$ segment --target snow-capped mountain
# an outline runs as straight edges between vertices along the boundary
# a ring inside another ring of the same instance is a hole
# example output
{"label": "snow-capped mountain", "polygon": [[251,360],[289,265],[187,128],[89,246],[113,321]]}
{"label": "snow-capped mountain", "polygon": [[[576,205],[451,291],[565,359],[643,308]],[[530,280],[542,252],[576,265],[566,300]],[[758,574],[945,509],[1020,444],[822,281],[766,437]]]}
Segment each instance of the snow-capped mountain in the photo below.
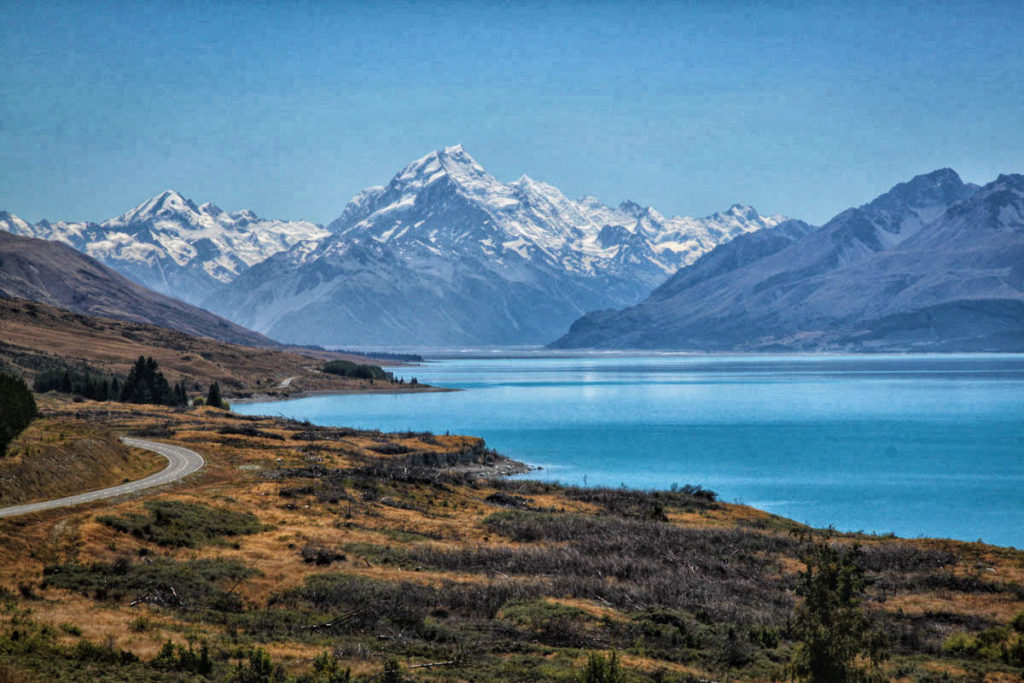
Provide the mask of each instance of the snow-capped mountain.
{"label": "snow-capped mountain", "polygon": [[372,187],[358,194],[328,229],[339,236],[369,236],[385,244],[401,245],[424,244],[449,253],[485,255],[499,260],[513,253],[532,260],[539,259],[559,264],[568,272],[591,274],[639,265],[643,260],[658,280],[722,242],[739,234],[773,226],[785,219],[781,216],[760,216],[752,207],[735,205],[725,212],[702,218],[664,217],[652,208],[626,201],[616,208],[607,207],[591,196],[576,201],[566,198],[556,187],[525,176],[511,183],[502,183],[486,172],[460,145],[434,152],[408,165],[385,187]]}
{"label": "snow-capped mountain", "polygon": [[1024,178],[1020,175],[1005,175],[983,187],[964,183],[951,169],[941,169],[900,184],[868,204],[842,212],[820,229],[788,235],[785,239],[760,239],[783,234],[784,227],[734,240],[679,271],[639,305],[621,310],[595,312],[579,319],[553,347],[649,348],[705,350],[1024,350]]}
{"label": "snow-capped mountain", "polygon": [[368,188],[354,197],[328,229],[333,234],[317,244],[300,244],[248,270],[205,304],[213,310],[279,339],[303,343],[419,345],[538,343],[550,339],[584,311],[636,303],[675,270],[735,236],[777,226],[785,217],[759,215],[753,208],[739,205],[705,218],[665,217],[654,210],[626,202],[612,209],[591,197],[569,200],[556,187],[525,177],[506,184],[489,175],[460,145],[434,152],[406,166],[385,186]]}
{"label": "snow-capped mountain", "polygon": [[168,190],[116,218],[98,224],[89,222],[40,222],[32,226],[10,214],[0,212],[0,228],[17,234],[62,242],[94,258],[147,287],[192,303],[198,303],[253,265],[302,241],[323,239],[329,233],[321,227],[308,221],[281,221],[261,219],[250,211],[225,212],[209,202],[198,206],[176,192]]}

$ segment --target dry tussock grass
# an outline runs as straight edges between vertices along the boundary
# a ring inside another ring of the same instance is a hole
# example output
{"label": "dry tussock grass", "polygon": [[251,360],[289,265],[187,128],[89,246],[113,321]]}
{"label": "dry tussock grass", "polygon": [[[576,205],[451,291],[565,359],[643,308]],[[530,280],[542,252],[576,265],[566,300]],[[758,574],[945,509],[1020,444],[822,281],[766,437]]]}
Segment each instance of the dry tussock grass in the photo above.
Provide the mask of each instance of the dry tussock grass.
{"label": "dry tussock grass", "polygon": [[[203,471],[178,485],[140,498],[39,514],[19,520],[0,521],[0,584],[13,592],[23,583],[37,582],[44,565],[69,561],[110,563],[120,557],[137,557],[143,549],[155,556],[179,560],[224,558],[259,571],[234,589],[246,605],[267,608],[271,597],[302,587],[310,576],[341,573],[384,582],[410,584],[435,589],[454,583],[483,589],[507,578],[490,571],[441,570],[429,566],[378,561],[375,549],[393,548],[400,555],[411,548],[434,549],[447,553],[512,548],[540,551],[572,545],[547,541],[517,542],[486,525],[488,517],[507,509],[486,501],[492,493],[516,493],[515,486],[475,483],[455,477],[436,481],[369,480],[359,473],[341,478],[346,499],[323,503],[313,494],[279,495],[286,487],[316,486],[321,479],[293,474],[275,479],[275,471],[313,466],[355,472],[369,461],[399,464],[408,452],[457,453],[482,446],[478,439],[456,436],[388,435],[340,430],[317,430],[311,439],[308,425],[265,419],[245,419],[213,409],[182,411],[166,408],[44,401],[50,425],[90,425],[114,433],[162,429],[156,439],[180,443],[201,452],[208,462]],[[268,529],[189,550],[158,547],[95,521],[98,514],[143,513],[143,501],[153,496],[254,513]],[[118,646],[151,658],[167,638],[184,643],[182,623],[170,612],[96,600],[50,588],[41,600],[30,601],[39,619],[52,624],[71,623],[82,629],[84,638],[99,641],[112,634]],[[1003,624],[1024,607],[1024,599],[1012,592],[965,592],[898,589],[883,602],[870,602],[871,609],[906,620],[938,613],[967,615]],[[948,570],[957,576],[983,575],[990,582],[1024,584],[1024,553],[982,545],[924,539],[897,541],[876,537],[841,538],[875,548],[896,542],[925,553],[952,553],[962,559]],[[742,505],[720,504],[696,509],[666,508],[667,525],[716,533],[733,530],[785,540],[799,525]],[[523,495],[532,509],[552,511],[559,520],[574,516],[608,520],[611,528],[662,528],[551,489],[539,488]],[[583,612],[595,621],[580,632],[600,643],[605,622],[629,630],[634,615],[586,595],[546,595],[545,600]],[[789,586],[804,566],[785,542],[752,554],[768,581]],[[302,672],[325,647],[291,640],[269,641],[268,651],[291,671]],[[707,676],[699,667],[633,653],[622,656],[623,664],[633,670]],[[302,559],[305,546],[322,546],[345,554],[346,558],[322,567]],[[379,673],[379,655],[344,658],[358,675]],[[213,638],[222,636],[221,627],[198,621],[188,627]],[[149,614],[150,627],[141,633],[131,626],[139,614]],[[239,434],[242,426],[283,438]],[[937,662],[935,671],[956,669],[947,662]],[[626,589],[626,582],[611,579],[606,584]],[[538,577],[512,577],[515,583]]]}

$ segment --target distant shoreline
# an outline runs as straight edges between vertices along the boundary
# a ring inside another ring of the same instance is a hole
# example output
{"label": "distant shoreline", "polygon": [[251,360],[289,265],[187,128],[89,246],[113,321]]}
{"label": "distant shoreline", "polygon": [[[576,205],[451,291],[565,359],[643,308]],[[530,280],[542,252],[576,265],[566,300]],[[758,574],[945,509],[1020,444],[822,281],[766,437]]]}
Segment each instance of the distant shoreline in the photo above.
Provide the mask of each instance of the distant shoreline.
{"label": "distant shoreline", "polygon": [[301,391],[286,396],[262,394],[241,398],[229,398],[229,402],[234,404],[273,403],[317,396],[370,394],[392,394],[423,393],[444,393],[461,391],[461,389],[423,385],[415,389],[409,388],[398,390],[390,388],[370,389],[353,389],[345,390],[333,389]]}

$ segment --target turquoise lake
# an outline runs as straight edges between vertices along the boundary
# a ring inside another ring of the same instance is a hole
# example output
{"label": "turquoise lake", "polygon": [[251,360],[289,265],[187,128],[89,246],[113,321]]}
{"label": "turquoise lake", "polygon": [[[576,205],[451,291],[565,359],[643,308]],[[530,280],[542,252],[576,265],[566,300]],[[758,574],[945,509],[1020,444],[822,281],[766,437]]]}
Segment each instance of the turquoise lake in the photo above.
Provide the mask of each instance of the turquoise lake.
{"label": "turquoise lake", "polygon": [[238,413],[280,415],[321,424],[386,430],[424,430],[479,435],[502,454],[543,468],[527,476],[573,484],[668,488],[672,483],[696,484],[715,490],[724,501],[740,502],[820,527],[914,536],[952,537],[1024,548],[1024,355],[872,356],[647,356],[527,357],[517,358],[452,358],[394,370],[397,375],[464,391],[443,393],[318,396],[282,402],[234,405]]}

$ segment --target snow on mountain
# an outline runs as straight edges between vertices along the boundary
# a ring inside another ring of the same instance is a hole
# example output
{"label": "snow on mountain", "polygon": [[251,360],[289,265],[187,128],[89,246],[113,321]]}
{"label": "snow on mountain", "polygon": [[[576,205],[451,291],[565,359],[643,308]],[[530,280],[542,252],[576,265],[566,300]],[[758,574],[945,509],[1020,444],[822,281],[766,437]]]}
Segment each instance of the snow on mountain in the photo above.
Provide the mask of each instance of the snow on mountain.
{"label": "snow on mountain", "polygon": [[[727,211],[702,218],[676,217],[666,218],[653,209],[626,202],[616,208],[607,207],[594,198],[568,199],[554,186],[524,176],[511,183],[502,183],[486,172],[460,145],[434,152],[406,166],[384,187],[370,188],[357,195],[328,229],[341,236],[368,235],[386,244],[424,243],[451,253],[488,253],[497,256],[508,251],[558,262],[566,271],[595,274],[613,266],[619,253],[637,246],[636,236],[655,254],[647,259],[660,279],[696,259],[699,255],[736,235],[776,225],[785,217],[760,215],[750,206],[735,205]],[[610,232],[601,230],[609,226],[622,229]]]}
{"label": "snow on mountain", "polygon": [[33,227],[28,223],[17,216],[6,211],[0,211],[0,230],[22,236],[26,236],[30,237],[34,235]]}
{"label": "snow on mountain", "polygon": [[339,217],[327,227],[332,234],[317,245],[301,245],[255,266],[207,301],[208,307],[282,340],[330,344],[368,344],[423,345],[538,343],[551,338],[573,319],[588,310],[635,303],[680,266],[738,235],[772,227],[785,220],[782,216],[762,216],[750,207],[735,205],[727,211],[703,218],[668,217],[628,202],[612,209],[591,197],[571,201],[553,186],[525,176],[506,184],[487,173],[460,145],[433,152],[401,169],[386,186],[367,188],[351,200]]}
{"label": "snow on mountain", "polygon": [[34,226],[6,218],[10,214],[0,214],[0,228],[19,234],[62,242],[93,257],[132,279],[157,291],[180,298],[191,303],[198,303],[253,265],[300,242],[321,239],[328,235],[326,230],[312,222],[264,220],[249,211],[225,212],[209,202],[199,206],[169,189],[119,216],[101,223],[41,221]]}
{"label": "snow on mountain", "polygon": [[576,321],[553,347],[650,348],[704,350],[1024,350],[1024,181],[1024,175],[1006,175],[983,187],[963,183],[953,170],[942,169],[898,185],[868,204],[842,212],[818,230],[792,232],[785,226],[732,241],[675,274],[639,305],[624,309],[594,312]]}

